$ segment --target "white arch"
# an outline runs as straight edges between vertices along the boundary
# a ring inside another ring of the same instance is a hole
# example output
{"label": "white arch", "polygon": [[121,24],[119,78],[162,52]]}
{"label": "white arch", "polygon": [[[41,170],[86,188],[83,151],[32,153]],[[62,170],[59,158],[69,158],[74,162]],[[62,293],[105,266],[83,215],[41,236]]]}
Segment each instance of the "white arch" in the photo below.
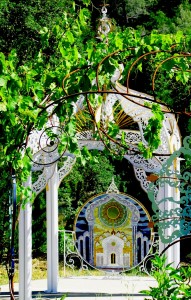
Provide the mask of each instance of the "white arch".
{"label": "white arch", "polygon": [[[68,154],[67,159],[61,169],[57,171],[56,163],[52,165],[52,161],[59,159],[59,154],[56,149],[49,154],[41,150],[46,148],[46,134],[42,135],[42,131],[33,131],[29,137],[29,142],[28,146],[31,146],[33,150],[33,159],[47,165],[39,165],[34,163],[33,170],[41,170],[42,173],[38,179],[33,185],[33,189],[38,195],[48,184],[47,195],[48,202],[47,209],[48,242],[49,256],[54,258],[50,263],[48,274],[48,291],[57,291],[58,261],[58,252],[56,255],[55,247],[57,240],[58,225],[57,222],[57,212],[58,198],[57,191],[61,181],[70,171],[75,161],[75,157]],[[134,168],[136,178],[140,181],[142,188],[148,192],[149,184],[146,173],[147,172],[151,173],[160,171],[162,164],[172,152],[180,148],[180,136],[178,127],[176,121],[175,116],[166,110],[163,125],[161,132],[161,144],[156,152],[163,154],[148,160],[144,159],[140,154],[136,154],[132,151],[128,151],[125,156],[132,164]],[[148,103],[154,99],[151,96],[128,89],[129,96],[126,98],[116,93],[108,95],[102,112],[105,118],[111,118],[112,108],[115,102],[119,101],[125,113],[133,118],[139,124],[139,131],[124,130],[126,142],[131,142],[133,149],[137,150],[137,145],[141,140],[145,145],[146,142],[143,136],[143,131],[149,119],[152,115],[150,109],[139,105],[143,105],[146,98]],[[31,254],[31,248],[26,246],[25,241],[31,238],[31,221],[28,222],[29,230],[24,233],[25,238],[22,237],[23,223],[20,221],[19,248],[23,251],[20,251],[20,276],[21,280],[25,276],[26,272],[30,275],[27,279],[27,285],[20,280],[20,300],[31,300],[31,294],[26,292],[27,288],[30,292],[31,272],[32,267]],[[88,131],[84,134],[77,134],[78,143],[80,147],[86,146],[89,150],[94,149],[103,150],[104,146],[102,142],[94,140],[92,136],[92,132]],[[175,261],[175,265],[179,260],[179,244],[174,247],[169,249],[169,256],[170,262]],[[175,194],[173,189],[166,186],[158,191],[157,197],[168,197]],[[112,79],[116,89],[122,92],[127,90],[116,81],[118,78],[114,76]],[[48,126],[59,126],[57,117],[55,115]],[[23,213],[25,219],[30,218],[31,211],[26,209]],[[169,203],[164,203],[162,209],[167,209]],[[41,146],[38,145],[39,137],[42,137]],[[176,161],[176,168],[179,169],[179,161]],[[81,96],[80,100],[83,106],[83,99]],[[164,245],[160,244],[160,249],[164,248]],[[22,268],[23,259],[25,268]],[[21,253],[26,253],[24,258]],[[176,192],[176,198],[180,197]],[[161,107],[165,110],[167,108]],[[176,206],[175,202],[173,205]]]}

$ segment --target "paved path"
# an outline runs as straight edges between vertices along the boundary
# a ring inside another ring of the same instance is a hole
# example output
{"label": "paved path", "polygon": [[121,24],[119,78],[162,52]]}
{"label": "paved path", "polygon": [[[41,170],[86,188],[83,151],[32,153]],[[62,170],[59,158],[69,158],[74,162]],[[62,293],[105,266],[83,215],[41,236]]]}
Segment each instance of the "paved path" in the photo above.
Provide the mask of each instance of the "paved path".
{"label": "paved path", "polygon": [[[90,277],[74,277],[60,278],[58,282],[58,294],[54,294],[46,293],[47,285],[47,280],[38,280],[32,281],[33,298],[38,299],[60,299],[63,294],[67,294],[66,300],[76,300],[80,299],[91,300],[108,300],[110,299],[115,300],[119,299],[120,300],[142,300],[146,298],[138,292],[145,289],[147,289],[152,286],[157,286],[156,282],[153,278],[149,277],[125,276],[100,276]],[[8,299],[8,286],[6,285],[4,286],[0,286],[1,290],[0,295],[0,300]],[[17,296],[19,287],[17,283],[14,285],[16,294]]]}

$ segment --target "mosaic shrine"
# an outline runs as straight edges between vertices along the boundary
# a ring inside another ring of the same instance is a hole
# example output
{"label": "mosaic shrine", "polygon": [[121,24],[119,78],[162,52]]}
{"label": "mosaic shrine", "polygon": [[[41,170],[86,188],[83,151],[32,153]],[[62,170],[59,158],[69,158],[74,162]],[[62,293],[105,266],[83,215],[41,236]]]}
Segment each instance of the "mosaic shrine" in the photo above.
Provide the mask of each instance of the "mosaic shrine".
{"label": "mosaic shrine", "polygon": [[134,267],[140,263],[149,252],[151,245],[151,230],[148,226],[151,217],[141,203],[128,195],[119,193],[107,193],[105,194],[98,195],[88,201],[81,209],[76,219],[75,224],[76,244],[78,251],[85,261],[93,267],[107,271],[123,271]]}

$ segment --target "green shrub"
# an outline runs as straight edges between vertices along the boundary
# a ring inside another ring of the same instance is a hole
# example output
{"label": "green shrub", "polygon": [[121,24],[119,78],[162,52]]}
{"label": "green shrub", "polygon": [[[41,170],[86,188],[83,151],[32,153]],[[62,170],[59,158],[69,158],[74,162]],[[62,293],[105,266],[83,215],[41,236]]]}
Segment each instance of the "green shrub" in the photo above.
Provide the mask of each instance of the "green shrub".
{"label": "green shrub", "polygon": [[158,283],[158,287],[152,287],[148,290],[144,290],[140,292],[152,297],[153,300],[174,300],[178,299],[191,300],[191,287],[190,283],[191,275],[191,266],[182,266],[176,269],[171,266],[171,264],[166,264],[166,256],[159,257],[161,256],[156,256],[152,261],[152,275]]}

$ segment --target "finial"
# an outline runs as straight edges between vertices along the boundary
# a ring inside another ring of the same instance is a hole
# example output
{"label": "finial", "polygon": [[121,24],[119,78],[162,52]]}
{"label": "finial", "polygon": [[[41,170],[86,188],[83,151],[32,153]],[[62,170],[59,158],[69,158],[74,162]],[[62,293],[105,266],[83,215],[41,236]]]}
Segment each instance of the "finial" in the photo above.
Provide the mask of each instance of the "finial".
{"label": "finial", "polygon": [[105,4],[105,0],[101,10],[102,14],[102,16],[100,20],[99,19],[98,32],[98,36],[99,34],[98,38],[102,40],[102,39],[101,35],[103,35],[107,36],[109,32],[110,32],[112,28],[112,24],[110,19],[107,16],[107,7],[106,9],[107,4]]}
{"label": "finial", "polygon": [[103,6],[101,10],[103,16],[101,17],[104,18],[105,18],[107,14],[107,10],[106,6]]}
{"label": "finial", "polygon": [[107,195],[109,193],[119,193],[119,191],[114,181],[114,178],[112,178],[112,181],[109,187],[108,188],[107,193],[106,191]]}

